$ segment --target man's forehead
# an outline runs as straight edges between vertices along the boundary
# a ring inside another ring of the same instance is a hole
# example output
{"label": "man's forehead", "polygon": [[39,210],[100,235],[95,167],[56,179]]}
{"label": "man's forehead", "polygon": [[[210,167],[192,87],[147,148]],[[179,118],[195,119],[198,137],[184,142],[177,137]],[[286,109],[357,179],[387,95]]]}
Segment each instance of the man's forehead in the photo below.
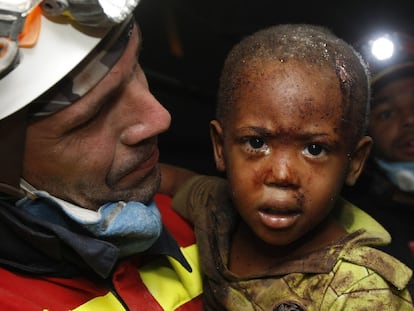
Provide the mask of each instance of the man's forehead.
{"label": "man's forehead", "polygon": [[70,73],[51,89],[33,102],[30,106],[30,112],[32,116],[46,116],[64,108],[80,99],[105,77],[106,75],[118,61],[123,54],[130,40],[133,30],[135,22],[132,17],[120,25],[114,28],[86,58]]}

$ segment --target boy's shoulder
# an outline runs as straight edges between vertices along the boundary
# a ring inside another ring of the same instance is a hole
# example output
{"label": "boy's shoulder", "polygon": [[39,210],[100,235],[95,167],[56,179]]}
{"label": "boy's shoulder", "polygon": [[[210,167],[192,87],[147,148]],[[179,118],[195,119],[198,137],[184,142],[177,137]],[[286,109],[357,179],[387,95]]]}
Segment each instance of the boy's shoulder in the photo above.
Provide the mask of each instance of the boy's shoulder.
{"label": "boy's shoulder", "polygon": [[391,241],[391,236],[385,228],[366,212],[364,211],[345,199],[341,197],[337,202],[335,208],[331,211],[334,217],[344,228],[348,233],[353,233],[359,231],[366,231],[363,238],[366,245],[388,245]]}
{"label": "boy's shoulder", "polygon": [[[351,247],[346,249],[342,252],[338,261],[333,271],[334,271],[337,287],[344,289],[343,287],[351,287],[357,284],[363,288],[381,288],[380,283],[385,281],[393,285],[396,289],[401,290],[406,288],[412,276],[412,270],[404,264],[394,257],[382,251],[370,246],[361,246],[357,247]],[[366,287],[361,285],[366,283]]]}
{"label": "boy's shoulder", "polygon": [[332,310],[341,310],[346,305],[346,309],[359,310],[414,310],[409,292],[407,286],[412,274],[410,269],[393,257],[374,248],[367,246],[353,248],[349,253],[342,254],[330,274],[329,281],[329,285],[323,299],[325,305],[329,305]]}
{"label": "boy's shoulder", "polygon": [[372,282],[376,274],[400,290],[406,287],[412,276],[412,270],[404,264],[394,257],[376,248],[374,246],[387,244],[391,242],[391,238],[388,232],[376,221],[367,213],[345,200],[341,199],[334,210],[334,214],[337,219],[344,227],[350,235],[354,237],[347,242],[344,248],[340,253],[339,259],[334,269],[339,274],[347,275],[348,280],[347,283],[352,284],[352,279],[361,279],[366,278],[367,282]]}

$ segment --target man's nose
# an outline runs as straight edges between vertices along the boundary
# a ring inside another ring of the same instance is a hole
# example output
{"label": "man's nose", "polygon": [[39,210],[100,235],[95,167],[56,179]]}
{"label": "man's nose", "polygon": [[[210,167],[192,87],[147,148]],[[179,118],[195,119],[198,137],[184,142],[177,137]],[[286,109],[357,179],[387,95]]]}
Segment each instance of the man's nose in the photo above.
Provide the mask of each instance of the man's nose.
{"label": "man's nose", "polygon": [[410,126],[410,127],[414,126],[414,102],[410,105],[409,109],[407,109],[403,112],[401,116],[402,120],[402,124],[405,126]]}
{"label": "man's nose", "polygon": [[123,131],[121,135],[121,139],[124,144],[132,145],[136,144],[145,139],[156,136],[168,129],[171,123],[171,115],[148,90],[146,96],[141,96],[140,101],[136,102],[128,112],[129,116],[132,120],[128,126]]}

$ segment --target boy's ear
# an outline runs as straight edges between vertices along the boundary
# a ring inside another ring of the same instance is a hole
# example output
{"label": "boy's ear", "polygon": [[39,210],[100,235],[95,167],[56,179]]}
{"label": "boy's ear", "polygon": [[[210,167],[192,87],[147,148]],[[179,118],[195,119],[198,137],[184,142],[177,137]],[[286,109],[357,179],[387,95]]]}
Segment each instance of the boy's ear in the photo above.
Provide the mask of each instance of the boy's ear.
{"label": "boy's ear", "polygon": [[216,120],[212,120],[210,123],[210,135],[213,147],[215,161],[217,169],[221,172],[224,172],[226,168],[224,157],[223,144],[223,130],[220,123]]}
{"label": "boy's ear", "polygon": [[372,138],[369,136],[363,136],[359,141],[352,155],[350,160],[348,173],[345,181],[346,185],[350,186],[354,185],[362,171],[371,150],[372,144]]}

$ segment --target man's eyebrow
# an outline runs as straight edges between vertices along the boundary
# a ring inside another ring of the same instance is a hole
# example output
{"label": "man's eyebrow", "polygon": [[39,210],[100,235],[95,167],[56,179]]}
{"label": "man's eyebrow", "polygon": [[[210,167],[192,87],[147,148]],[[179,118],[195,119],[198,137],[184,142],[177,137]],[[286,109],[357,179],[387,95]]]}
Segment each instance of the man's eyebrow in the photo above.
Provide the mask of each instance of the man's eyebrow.
{"label": "man's eyebrow", "polygon": [[95,101],[92,97],[89,100],[88,106],[90,111],[97,111],[101,109],[105,106],[113,102],[116,97],[120,94],[122,90],[132,78],[138,64],[136,60],[130,70],[129,74],[120,76],[122,77],[115,83],[110,83],[101,94],[102,100]]}
{"label": "man's eyebrow", "polygon": [[111,100],[117,96],[128,83],[128,82],[132,80],[135,75],[135,72],[138,65],[138,61],[135,61],[130,69],[129,73],[126,75],[122,76],[122,77],[119,81],[119,83],[116,83],[107,87],[103,93],[103,97],[106,99],[103,101],[105,104],[109,102],[108,101],[107,99],[111,99]]}
{"label": "man's eyebrow", "polygon": [[386,103],[394,98],[395,98],[395,96],[391,96],[387,95],[385,96],[375,97],[375,96],[372,98],[371,103],[371,109],[378,106],[379,105]]}

